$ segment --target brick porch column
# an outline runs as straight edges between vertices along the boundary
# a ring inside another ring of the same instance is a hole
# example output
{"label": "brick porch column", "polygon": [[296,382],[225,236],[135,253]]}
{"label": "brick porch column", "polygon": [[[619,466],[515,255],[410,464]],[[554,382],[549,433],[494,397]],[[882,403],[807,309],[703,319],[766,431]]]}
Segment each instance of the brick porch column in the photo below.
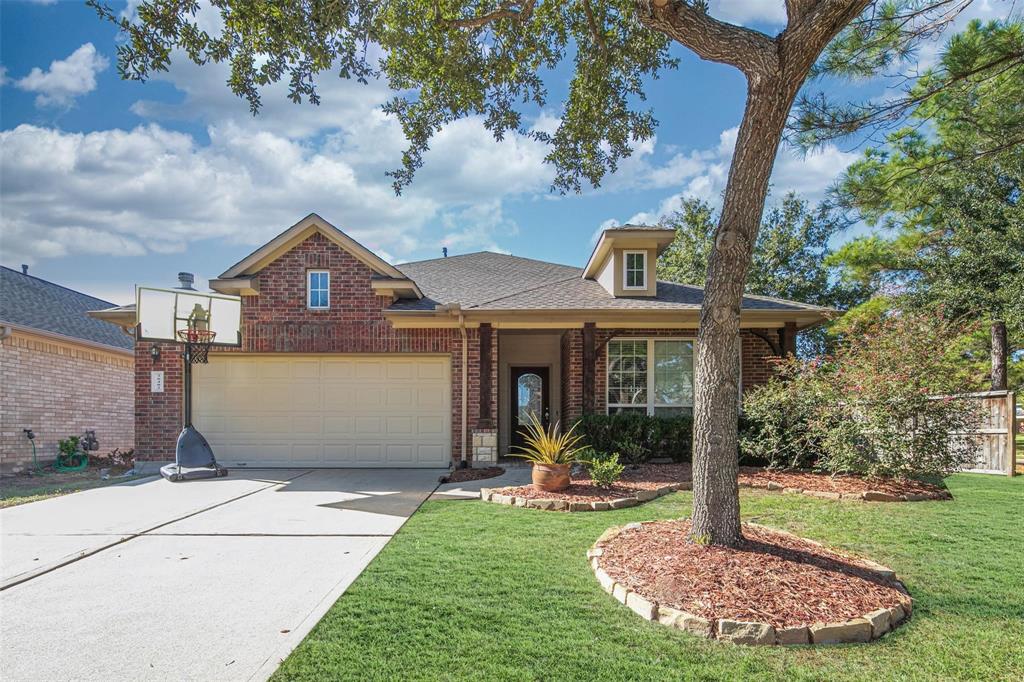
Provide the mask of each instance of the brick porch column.
{"label": "brick porch column", "polygon": [[595,376],[596,348],[595,335],[596,325],[592,322],[586,322],[583,327],[583,368],[583,414],[593,414],[595,407]]}

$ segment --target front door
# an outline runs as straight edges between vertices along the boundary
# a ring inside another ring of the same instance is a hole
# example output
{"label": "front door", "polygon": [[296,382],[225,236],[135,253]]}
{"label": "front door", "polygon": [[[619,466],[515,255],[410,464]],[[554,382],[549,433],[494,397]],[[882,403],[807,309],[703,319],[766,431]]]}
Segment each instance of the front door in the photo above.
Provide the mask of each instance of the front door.
{"label": "front door", "polygon": [[525,444],[520,429],[530,422],[529,415],[533,412],[547,428],[550,418],[549,389],[549,367],[512,367],[511,372],[511,416],[510,443],[514,451]]}

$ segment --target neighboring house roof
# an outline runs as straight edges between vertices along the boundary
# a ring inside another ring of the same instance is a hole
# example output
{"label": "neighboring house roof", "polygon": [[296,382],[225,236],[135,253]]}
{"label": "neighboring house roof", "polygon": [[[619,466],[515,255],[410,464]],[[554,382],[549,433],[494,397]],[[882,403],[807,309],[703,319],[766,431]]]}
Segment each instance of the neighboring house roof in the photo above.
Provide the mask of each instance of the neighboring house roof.
{"label": "neighboring house roof", "polygon": [[[560,309],[623,310],[699,310],[703,300],[703,289],[696,286],[659,281],[656,297],[615,297],[595,280],[583,279],[581,268],[488,252],[468,254],[398,265],[405,275],[417,282],[425,297],[415,301],[398,301],[388,308],[394,311],[428,311],[440,304],[459,303],[463,309],[488,310],[556,310]],[[751,295],[743,297],[743,310],[784,311],[825,311],[829,309],[802,303]]]}
{"label": "neighboring house roof", "polygon": [[131,350],[135,342],[116,325],[90,317],[87,312],[101,308],[111,308],[114,304],[39,278],[0,265],[0,323],[39,331],[123,350]]}

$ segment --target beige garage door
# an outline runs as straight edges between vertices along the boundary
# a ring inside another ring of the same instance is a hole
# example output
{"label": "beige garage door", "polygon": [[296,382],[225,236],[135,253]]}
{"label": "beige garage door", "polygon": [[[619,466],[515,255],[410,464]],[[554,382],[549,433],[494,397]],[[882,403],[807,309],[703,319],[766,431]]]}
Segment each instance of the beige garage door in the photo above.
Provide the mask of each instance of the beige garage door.
{"label": "beige garage door", "polygon": [[213,447],[218,460],[229,466],[416,467],[436,467],[448,465],[451,450],[450,363],[448,357],[428,356],[326,355],[227,355],[211,356],[208,365],[195,365],[193,422]]}

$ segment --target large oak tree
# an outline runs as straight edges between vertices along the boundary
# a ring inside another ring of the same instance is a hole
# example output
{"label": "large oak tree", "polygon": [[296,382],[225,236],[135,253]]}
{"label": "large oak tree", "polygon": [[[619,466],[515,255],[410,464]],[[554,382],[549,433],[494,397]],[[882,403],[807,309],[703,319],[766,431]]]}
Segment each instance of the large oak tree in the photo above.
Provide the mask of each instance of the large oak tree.
{"label": "large oak tree", "polygon": [[[737,476],[738,343],[740,302],[760,224],[773,165],[793,103],[826,46],[849,25],[842,44],[851,61],[870,69],[886,65],[877,57],[893,43],[906,44],[951,20],[950,7],[966,5],[971,0],[785,0],[786,25],[776,36],[712,17],[707,0],[373,0],[209,0],[221,16],[221,28],[214,36],[202,31],[196,20],[197,0],[150,0],[139,3],[135,18],[123,19],[98,0],[90,0],[101,14],[119,23],[128,39],[119,50],[119,69],[124,77],[142,79],[168,66],[172,57],[231,63],[230,88],[259,110],[261,85],[286,80],[293,99],[317,102],[315,77],[330,69],[356,81],[382,77],[397,94],[384,108],[399,119],[410,144],[394,177],[397,192],[411,181],[433,134],[447,123],[468,116],[482,116],[496,138],[517,130],[548,143],[558,191],[577,191],[583,182],[595,185],[656,128],[655,116],[642,104],[650,80],[677,66],[669,47],[675,42],[703,59],[733,66],[746,77],[747,96],[709,263],[699,330],[695,401],[693,534],[706,542],[731,546],[741,538]],[[573,74],[555,132],[528,131],[523,124],[523,108],[547,106],[549,97],[540,72],[570,61]]]}

